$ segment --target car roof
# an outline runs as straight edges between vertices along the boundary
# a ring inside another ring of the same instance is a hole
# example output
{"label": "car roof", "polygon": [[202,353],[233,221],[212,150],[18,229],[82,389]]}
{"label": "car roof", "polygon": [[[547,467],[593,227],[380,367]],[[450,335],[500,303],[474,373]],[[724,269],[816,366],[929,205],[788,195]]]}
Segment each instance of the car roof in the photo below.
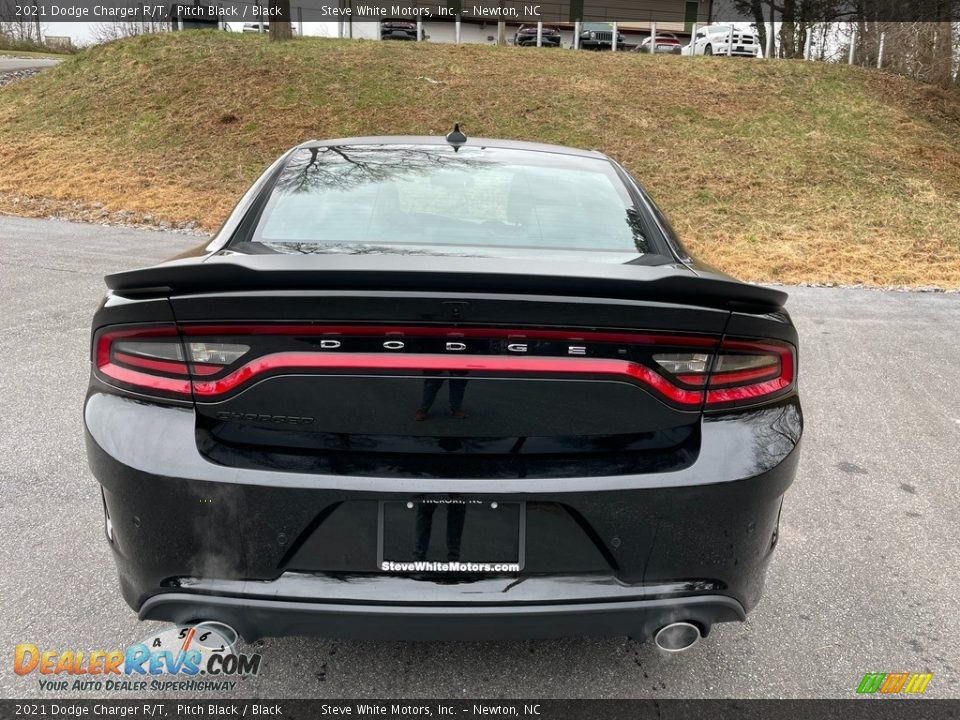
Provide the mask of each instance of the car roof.
{"label": "car roof", "polygon": [[[587,150],[552,144],[491,138],[469,137],[463,146],[470,147],[512,149],[610,160],[607,155],[595,150]],[[443,136],[369,136],[367,137],[354,137],[309,141],[296,146],[300,148],[359,145],[434,145],[441,146],[448,143]]]}

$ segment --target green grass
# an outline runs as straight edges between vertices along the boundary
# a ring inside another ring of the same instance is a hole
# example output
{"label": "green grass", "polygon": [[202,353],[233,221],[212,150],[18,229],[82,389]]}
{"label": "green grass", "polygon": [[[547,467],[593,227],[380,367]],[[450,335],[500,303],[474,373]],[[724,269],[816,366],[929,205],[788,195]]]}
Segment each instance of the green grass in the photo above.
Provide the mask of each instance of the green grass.
{"label": "green grass", "polygon": [[311,39],[275,45],[256,35],[191,32],[140,37],[83,51],[48,71],[0,89],[0,207],[21,212],[48,211],[51,203],[70,214],[95,218],[122,210],[143,217],[215,228],[259,171],[287,147],[307,139],[372,134],[443,134],[458,120],[469,135],[529,139],[604,150],[630,168],[664,208],[686,242],[703,258],[745,279],[768,281],[960,286],[960,96],[869,70],[837,65],[468,46]]}

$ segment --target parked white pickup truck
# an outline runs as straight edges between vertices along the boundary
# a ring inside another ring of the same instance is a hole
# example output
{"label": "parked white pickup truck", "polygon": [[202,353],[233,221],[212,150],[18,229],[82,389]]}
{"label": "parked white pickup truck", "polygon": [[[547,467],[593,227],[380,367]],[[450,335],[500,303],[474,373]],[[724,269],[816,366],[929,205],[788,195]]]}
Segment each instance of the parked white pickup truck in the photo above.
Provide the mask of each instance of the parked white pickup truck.
{"label": "parked white pickup truck", "polygon": [[759,48],[756,35],[750,30],[743,30],[727,25],[711,25],[698,29],[692,42],[683,48],[683,55],[728,55],[728,45],[732,44],[729,54],[737,56],[754,57],[758,55]]}

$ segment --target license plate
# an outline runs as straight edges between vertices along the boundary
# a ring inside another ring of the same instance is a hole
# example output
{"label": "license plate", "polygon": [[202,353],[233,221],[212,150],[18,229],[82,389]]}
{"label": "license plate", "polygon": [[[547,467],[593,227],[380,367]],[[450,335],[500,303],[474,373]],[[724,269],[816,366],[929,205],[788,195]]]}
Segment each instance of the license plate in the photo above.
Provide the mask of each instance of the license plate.
{"label": "license plate", "polygon": [[521,502],[462,500],[421,500],[383,501],[379,507],[379,529],[378,568],[388,572],[417,572],[507,573],[520,571],[523,565],[525,524],[525,505]]}
{"label": "license plate", "polygon": [[742,46],[738,46],[734,49],[738,52],[742,52],[744,48]]}

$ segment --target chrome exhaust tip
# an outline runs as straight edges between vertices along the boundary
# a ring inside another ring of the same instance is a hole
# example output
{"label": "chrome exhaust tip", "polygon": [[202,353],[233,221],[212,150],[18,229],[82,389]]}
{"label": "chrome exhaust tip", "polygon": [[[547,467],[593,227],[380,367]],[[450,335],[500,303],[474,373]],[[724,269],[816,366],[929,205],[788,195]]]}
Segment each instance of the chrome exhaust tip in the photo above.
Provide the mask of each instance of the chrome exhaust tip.
{"label": "chrome exhaust tip", "polygon": [[660,650],[672,653],[678,653],[689,649],[698,643],[702,636],[699,627],[691,623],[685,622],[674,622],[663,627],[654,635],[654,642]]}

